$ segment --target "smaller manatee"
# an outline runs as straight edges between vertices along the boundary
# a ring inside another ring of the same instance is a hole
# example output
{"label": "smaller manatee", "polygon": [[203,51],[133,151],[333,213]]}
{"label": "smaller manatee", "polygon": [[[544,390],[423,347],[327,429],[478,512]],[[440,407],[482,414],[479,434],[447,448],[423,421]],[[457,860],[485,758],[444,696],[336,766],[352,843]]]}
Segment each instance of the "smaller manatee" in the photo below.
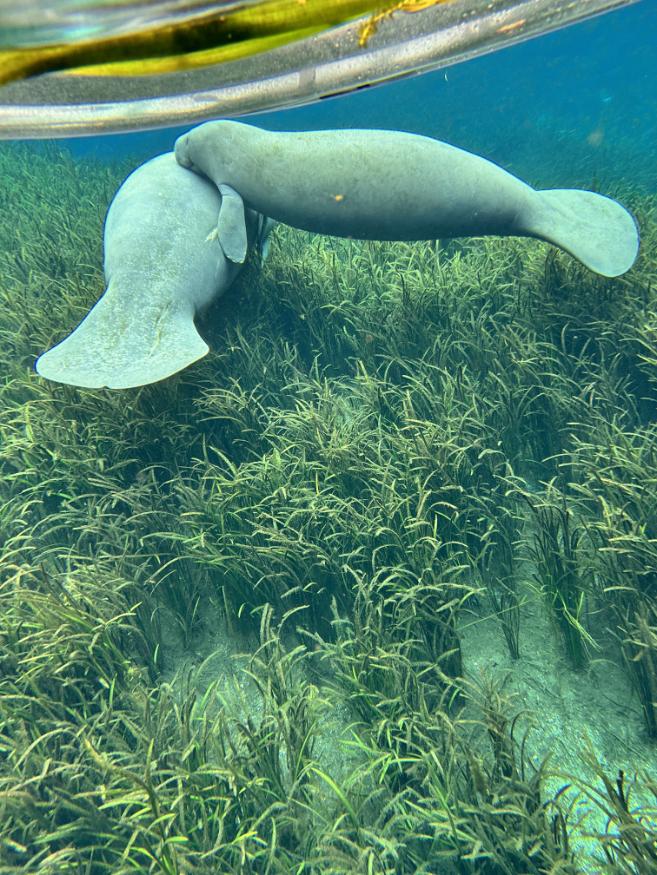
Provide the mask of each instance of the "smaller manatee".
{"label": "smaller manatee", "polygon": [[[35,371],[50,380],[86,388],[129,388],[161,381],[207,354],[209,348],[196,329],[194,316],[226,290],[240,271],[249,247],[259,239],[264,256],[272,221],[248,209],[224,210],[224,226],[217,231],[216,223],[223,199],[235,204],[236,194],[226,186],[221,193],[208,181],[178,165],[172,152],[156,157],[135,170],[119,188],[107,213],[104,235],[104,267],[107,289],[72,334],[38,358]],[[245,241],[241,250],[235,248],[234,239]],[[228,254],[223,248],[224,233],[228,242]]]}
{"label": "smaller manatee", "polygon": [[[177,139],[174,149],[178,163],[208,177],[219,187],[230,186],[240,194],[246,206],[289,225],[312,232],[360,239],[413,240],[489,235],[534,237],[554,244],[600,275],[614,277],[626,272],[633,264],[639,248],[639,234],[634,218],[620,203],[597,193],[577,190],[536,190],[488,160],[442,142],[423,136],[397,131],[357,129],[298,132],[272,132],[235,121],[220,120],[203,123]],[[244,249],[244,241],[230,250],[238,254]],[[221,211],[218,225],[220,234],[225,217]]]}

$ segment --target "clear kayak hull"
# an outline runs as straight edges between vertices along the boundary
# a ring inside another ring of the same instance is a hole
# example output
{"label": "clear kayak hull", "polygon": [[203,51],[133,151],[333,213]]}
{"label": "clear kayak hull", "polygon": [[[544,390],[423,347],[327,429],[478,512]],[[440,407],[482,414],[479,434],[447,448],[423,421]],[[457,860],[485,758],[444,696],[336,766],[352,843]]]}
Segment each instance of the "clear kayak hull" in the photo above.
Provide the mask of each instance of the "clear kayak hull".
{"label": "clear kayak hull", "polygon": [[[120,64],[121,75],[113,75],[111,65],[52,71],[12,81],[0,87],[0,138],[50,138],[139,130],[184,124],[303,104],[411,74],[426,71],[484,54],[630,3],[637,0],[501,0],[452,0],[448,2],[403,0],[393,9],[383,3],[384,15],[371,12],[336,26],[297,29],[281,35],[279,46],[260,52],[259,47],[271,44],[271,36],[253,40],[244,50],[256,52],[237,59],[201,65],[187,64],[186,69],[149,73],[148,63],[133,63],[128,75]],[[15,21],[13,29],[0,26],[0,31],[14,34],[17,44],[26,37]],[[89,40],[91,26],[78,23],[75,34]],[[40,34],[50,42],[57,34],[50,32]],[[114,16],[112,26],[119,29],[121,22]],[[0,24],[4,24],[0,4]],[[29,50],[19,46],[18,53]]]}

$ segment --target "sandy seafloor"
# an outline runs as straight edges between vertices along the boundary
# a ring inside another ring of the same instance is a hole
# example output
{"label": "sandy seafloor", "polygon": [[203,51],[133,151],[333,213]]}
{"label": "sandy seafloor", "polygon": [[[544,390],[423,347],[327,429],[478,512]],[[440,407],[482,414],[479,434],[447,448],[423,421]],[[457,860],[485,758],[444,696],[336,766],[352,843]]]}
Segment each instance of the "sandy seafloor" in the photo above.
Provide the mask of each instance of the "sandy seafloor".
{"label": "sandy seafloor", "polygon": [[[492,608],[485,599],[477,611],[464,613],[460,627],[465,678],[498,681],[510,698],[514,713],[522,713],[517,734],[519,741],[527,731],[527,752],[536,765],[547,757],[550,774],[542,789],[546,798],[574,779],[600,788],[593,770],[581,755],[593,752],[599,764],[613,777],[621,770],[630,778],[638,772],[654,774],[656,767],[655,743],[646,737],[639,699],[618,661],[609,657],[594,657],[583,672],[573,670],[565,659],[555,629],[535,584],[533,563],[525,561],[518,572],[521,607],[520,658],[512,660]],[[202,695],[211,690],[211,698],[241,719],[250,714],[256,721],[262,713],[262,700],[248,673],[249,656],[257,642],[226,627],[219,605],[207,605],[198,629],[186,647],[175,624],[163,617],[163,636],[170,644],[164,651],[165,667],[162,679],[181,699],[193,688]],[[332,710],[331,719],[322,723],[314,752],[320,765],[339,780],[348,775],[354,762],[351,725],[355,717],[344,704]],[[582,794],[570,791],[565,794],[572,804],[573,843],[582,872],[604,872],[588,834],[604,833],[607,825],[603,812]],[[631,790],[632,807],[640,807],[657,828],[657,809],[651,794]]]}

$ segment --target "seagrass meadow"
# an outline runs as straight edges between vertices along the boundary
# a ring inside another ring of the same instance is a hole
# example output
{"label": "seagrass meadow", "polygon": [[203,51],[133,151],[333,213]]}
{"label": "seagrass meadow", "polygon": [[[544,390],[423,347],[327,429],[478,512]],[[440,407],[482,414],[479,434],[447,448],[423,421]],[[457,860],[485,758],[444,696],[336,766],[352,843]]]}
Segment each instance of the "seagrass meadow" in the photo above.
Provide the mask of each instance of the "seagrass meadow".
{"label": "seagrass meadow", "polygon": [[614,281],[595,277],[567,256],[537,241],[493,238],[410,244],[344,241],[277,228],[268,262],[250,264],[236,285],[202,320],[212,354],[174,378],[136,391],[84,391],[43,381],[32,371],[35,357],[75,326],[103,290],[101,232],[106,207],[128,168],[75,159],[57,147],[12,145],[0,150],[0,636],[0,872],[96,875],[233,873],[499,875],[596,872],[650,875],[657,865],[657,196],[627,187],[603,188],[632,208],[642,228],[642,252],[632,272]]}

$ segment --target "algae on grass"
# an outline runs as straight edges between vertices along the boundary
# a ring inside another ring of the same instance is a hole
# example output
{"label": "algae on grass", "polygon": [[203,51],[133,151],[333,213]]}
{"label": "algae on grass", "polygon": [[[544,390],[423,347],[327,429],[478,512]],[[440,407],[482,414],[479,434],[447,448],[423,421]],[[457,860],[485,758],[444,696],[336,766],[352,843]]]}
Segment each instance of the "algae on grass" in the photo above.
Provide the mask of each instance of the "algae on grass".
{"label": "algae on grass", "polygon": [[[42,381],[31,369],[36,356],[81,317],[102,289],[100,240],[103,213],[123,171],[74,160],[58,149],[15,146],[0,150],[5,209],[0,215],[0,354],[5,377],[0,392],[0,872],[175,873],[446,873],[649,872],[655,842],[652,754],[642,735],[654,732],[655,600],[655,362],[657,215],[655,197],[633,195],[646,243],[630,275],[614,282],[589,276],[562,254],[530,240],[467,240],[436,246],[329,240],[278,227],[267,265],[251,268],[202,321],[214,350],[205,360],[164,383],[124,393],[80,391]],[[518,694],[539,719],[532,733],[500,682],[508,672],[508,692]],[[598,759],[589,760],[580,733],[589,730]],[[625,788],[637,772],[633,797],[644,811],[632,811]]]}

